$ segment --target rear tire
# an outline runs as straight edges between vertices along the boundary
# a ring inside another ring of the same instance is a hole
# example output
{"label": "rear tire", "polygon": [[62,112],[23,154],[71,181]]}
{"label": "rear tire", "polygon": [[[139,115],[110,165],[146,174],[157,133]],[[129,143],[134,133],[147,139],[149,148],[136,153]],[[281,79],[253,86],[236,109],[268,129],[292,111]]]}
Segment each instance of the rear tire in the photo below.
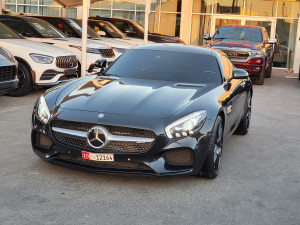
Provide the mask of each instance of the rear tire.
{"label": "rear tire", "polygon": [[17,88],[12,91],[8,93],[8,95],[18,97],[23,96],[29,94],[32,90],[33,86],[32,77],[30,71],[25,64],[19,61],[18,62],[18,71],[17,76],[19,80]]}
{"label": "rear tire", "polygon": [[237,134],[242,135],[246,135],[248,132],[250,124],[251,118],[252,99],[252,97],[250,91],[248,94],[247,103],[247,107],[243,116],[235,132]]}
{"label": "rear tire", "polygon": [[265,74],[265,78],[270,78],[272,74],[272,66],[268,66],[270,67],[266,70]]}
{"label": "rear tire", "polygon": [[222,153],[223,145],[223,124],[222,117],[218,116],[214,125],[210,139],[207,155],[202,168],[202,175],[206,178],[212,179],[216,177],[218,175],[220,167]]}

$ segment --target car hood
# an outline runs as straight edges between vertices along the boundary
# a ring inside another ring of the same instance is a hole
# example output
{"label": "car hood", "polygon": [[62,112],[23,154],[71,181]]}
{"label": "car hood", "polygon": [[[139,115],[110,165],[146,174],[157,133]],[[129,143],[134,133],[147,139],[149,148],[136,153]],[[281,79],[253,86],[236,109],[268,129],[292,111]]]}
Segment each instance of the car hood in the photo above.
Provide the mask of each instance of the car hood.
{"label": "car hood", "polygon": [[[46,43],[51,44],[51,43],[55,44],[64,45],[68,45],[81,46],[82,44],[82,43],[81,39],[77,38],[42,38],[41,40]],[[96,48],[105,49],[110,48],[109,46],[103,43],[99,43],[88,40],[87,41],[87,47],[90,48]]]}
{"label": "car hood", "polygon": [[224,41],[211,41],[208,45],[209,47],[216,48],[245,48],[253,50],[261,49],[262,48],[262,44],[260,42],[246,41],[247,40],[243,41],[227,40],[226,41],[222,40]]}
{"label": "car hood", "polygon": [[113,79],[114,78],[97,77],[95,76],[90,79],[77,84],[76,87],[68,88],[64,89],[58,96],[56,100],[58,111],[62,109],[68,109],[106,113],[127,115],[132,116],[139,116],[157,118],[165,118],[171,116],[193,101],[199,98],[204,94],[215,87],[215,85],[189,85],[177,84],[173,82],[127,78]]}
{"label": "car hood", "polygon": [[0,39],[0,44],[7,49],[9,49],[13,55],[16,55],[15,50],[19,52],[21,51],[24,53],[35,53],[39,54],[50,55],[55,57],[57,56],[74,55],[60,48],[54,46],[50,46],[46,44],[32,41],[25,39]]}
{"label": "car hood", "polygon": [[111,47],[120,48],[130,49],[134,47],[135,46],[131,44],[124,41],[117,39],[107,38],[101,37],[103,38],[96,38],[88,39],[91,41],[96,43],[105,44]]}

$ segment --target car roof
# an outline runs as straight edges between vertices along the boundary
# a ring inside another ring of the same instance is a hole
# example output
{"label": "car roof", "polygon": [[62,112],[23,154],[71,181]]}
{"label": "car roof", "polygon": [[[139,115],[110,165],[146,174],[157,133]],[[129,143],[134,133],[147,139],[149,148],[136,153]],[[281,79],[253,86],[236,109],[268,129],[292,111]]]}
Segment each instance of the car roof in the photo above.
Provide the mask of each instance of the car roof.
{"label": "car roof", "polygon": [[222,25],[219,27],[235,27],[246,28],[257,29],[261,29],[262,27],[261,26],[247,25]]}
{"label": "car roof", "polygon": [[107,17],[95,16],[93,17],[88,18],[90,19],[94,19],[95,20],[99,19],[106,20],[104,19],[115,20],[121,20],[130,22],[134,20],[132,20],[118,17],[113,17],[115,18]]}
{"label": "car roof", "polygon": [[134,49],[141,50],[158,50],[167,51],[182,52],[198,54],[213,55],[215,56],[220,54],[220,51],[218,50],[207,47],[194,46],[190,45],[175,44],[171,44],[165,43],[167,44],[160,44],[144,45],[135,47]]}

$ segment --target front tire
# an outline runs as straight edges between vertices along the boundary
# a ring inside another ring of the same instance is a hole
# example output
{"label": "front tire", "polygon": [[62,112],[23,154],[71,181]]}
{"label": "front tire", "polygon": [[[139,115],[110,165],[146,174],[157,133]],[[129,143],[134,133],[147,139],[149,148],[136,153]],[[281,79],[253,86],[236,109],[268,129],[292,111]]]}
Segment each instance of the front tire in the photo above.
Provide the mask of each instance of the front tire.
{"label": "front tire", "polygon": [[25,64],[19,61],[18,62],[18,71],[17,76],[19,80],[17,88],[12,91],[8,93],[8,95],[17,97],[22,96],[29,94],[32,90],[33,86],[32,77],[30,71]]}
{"label": "front tire", "polygon": [[272,66],[268,66],[270,67],[266,70],[265,74],[265,78],[270,78],[272,74]]}
{"label": "front tire", "polygon": [[214,125],[211,136],[208,150],[207,155],[202,168],[202,173],[205,178],[213,179],[214,178],[218,175],[220,167],[222,153],[223,145],[223,124],[222,117],[218,116]]}
{"label": "front tire", "polygon": [[259,76],[257,80],[256,78],[253,82],[254,84],[259,85],[263,85],[264,84],[265,70],[262,70],[262,71]]}

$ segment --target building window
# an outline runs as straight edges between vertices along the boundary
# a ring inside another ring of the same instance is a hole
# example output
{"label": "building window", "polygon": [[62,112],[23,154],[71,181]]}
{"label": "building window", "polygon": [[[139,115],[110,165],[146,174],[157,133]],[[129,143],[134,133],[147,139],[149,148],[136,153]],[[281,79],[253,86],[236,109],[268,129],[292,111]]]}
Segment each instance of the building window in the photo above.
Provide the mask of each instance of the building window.
{"label": "building window", "polygon": [[204,34],[209,34],[210,32],[211,20],[211,16],[203,15],[198,15],[196,14],[192,16],[192,23],[191,36],[190,43],[194,45],[205,45],[206,43],[206,41],[202,38],[204,38]]}
{"label": "building window", "polygon": [[221,14],[234,14],[243,15],[243,0],[215,0],[214,3],[214,13]]}
{"label": "building window", "polygon": [[259,16],[274,17],[276,16],[277,2],[276,0],[248,0],[246,1],[245,2],[245,15],[254,16]]}
{"label": "building window", "polygon": [[211,13],[212,11],[213,0],[194,0],[193,3],[193,13]]}

